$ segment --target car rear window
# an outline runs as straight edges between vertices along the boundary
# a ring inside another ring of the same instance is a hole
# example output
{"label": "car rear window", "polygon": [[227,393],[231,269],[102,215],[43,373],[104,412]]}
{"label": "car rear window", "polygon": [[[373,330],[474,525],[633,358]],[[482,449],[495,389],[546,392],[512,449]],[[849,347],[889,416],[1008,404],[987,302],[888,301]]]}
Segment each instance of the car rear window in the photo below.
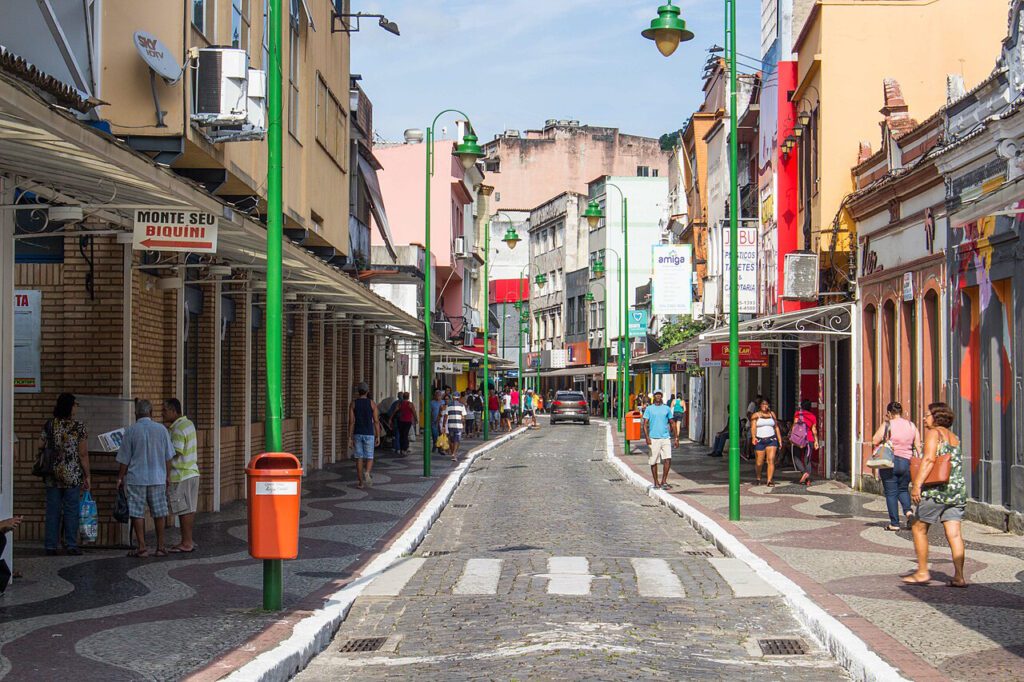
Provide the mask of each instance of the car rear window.
{"label": "car rear window", "polygon": [[584,401],[585,399],[584,394],[577,392],[559,392],[555,396],[556,400],[569,401]]}

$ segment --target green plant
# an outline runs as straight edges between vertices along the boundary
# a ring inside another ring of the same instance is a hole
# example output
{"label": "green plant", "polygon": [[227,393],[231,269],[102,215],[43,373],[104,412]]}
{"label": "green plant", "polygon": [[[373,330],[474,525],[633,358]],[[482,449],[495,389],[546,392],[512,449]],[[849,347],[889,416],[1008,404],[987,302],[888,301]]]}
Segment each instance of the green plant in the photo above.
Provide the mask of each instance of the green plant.
{"label": "green plant", "polygon": [[695,321],[692,317],[686,316],[676,321],[667,323],[662,326],[658,336],[658,343],[663,348],[667,348],[678,344],[688,340],[698,335],[708,327],[703,321]]}

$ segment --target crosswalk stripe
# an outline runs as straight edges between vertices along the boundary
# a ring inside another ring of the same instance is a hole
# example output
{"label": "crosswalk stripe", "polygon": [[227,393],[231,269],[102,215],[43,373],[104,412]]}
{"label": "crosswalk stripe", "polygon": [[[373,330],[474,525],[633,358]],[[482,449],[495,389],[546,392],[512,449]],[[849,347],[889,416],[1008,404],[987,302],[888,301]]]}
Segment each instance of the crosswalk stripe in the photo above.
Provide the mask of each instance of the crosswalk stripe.
{"label": "crosswalk stripe", "polygon": [[363,591],[363,596],[398,596],[406,585],[427,560],[424,558],[410,557],[394,564],[374,579]]}
{"label": "crosswalk stripe", "polygon": [[646,597],[673,598],[685,598],[685,591],[678,577],[664,559],[650,558],[631,558],[631,562],[636,576],[639,595]]}
{"label": "crosswalk stripe", "polygon": [[497,593],[497,589],[500,578],[503,559],[473,558],[466,562],[463,572],[453,590],[453,594],[470,595],[493,595]]}
{"label": "crosswalk stripe", "polygon": [[594,576],[590,574],[589,561],[584,557],[551,557],[547,560],[549,581],[547,590],[548,594],[573,595],[586,595],[590,593],[591,583]]}
{"label": "crosswalk stripe", "polygon": [[762,579],[748,566],[739,559],[715,557],[707,559],[709,562],[729,585],[733,591],[735,597],[739,598],[752,597],[769,597],[778,596],[779,592]]}

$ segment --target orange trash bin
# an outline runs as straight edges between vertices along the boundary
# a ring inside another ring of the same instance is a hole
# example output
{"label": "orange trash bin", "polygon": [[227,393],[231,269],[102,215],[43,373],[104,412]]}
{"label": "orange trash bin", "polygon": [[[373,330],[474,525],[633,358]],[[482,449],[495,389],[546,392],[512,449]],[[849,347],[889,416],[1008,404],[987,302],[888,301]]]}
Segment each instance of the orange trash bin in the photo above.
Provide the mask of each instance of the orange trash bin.
{"label": "orange trash bin", "polygon": [[625,414],[626,420],[625,424],[626,440],[630,441],[642,439],[642,430],[641,426],[642,418],[642,413],[639,411],[632,411]]}
{"label": "orange trash bin", "polygon": [[302,469],[300,460],[290,453],[264,453],[253,457],[246,469],[248,484],[248,534],[250,555],[257,559],[295,559],[298,554],[298,539]]}

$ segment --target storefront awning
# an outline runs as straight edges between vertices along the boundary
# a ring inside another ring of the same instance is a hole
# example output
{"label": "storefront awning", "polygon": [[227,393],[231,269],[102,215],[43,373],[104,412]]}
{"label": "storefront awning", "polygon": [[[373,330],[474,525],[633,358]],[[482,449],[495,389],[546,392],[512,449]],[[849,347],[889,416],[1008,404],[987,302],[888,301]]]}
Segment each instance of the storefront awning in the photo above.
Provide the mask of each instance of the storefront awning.
{"label": "storefront awning", "polygon": [[[741,339],[768,342],[804,341],[809,342],[826,337],[849,337],[852,333],[853,303],[841,303],[757,318],[739,323],[739,335]],[[698,338],[700,342],[725,342],[729,340],[729,330],[727,325],[702,333]]]}
{"label": "storefront awning", "polygon": [[385,246],[393,259],[398,259],[387,217],[382,193],[375,170],[361,154],[358,159],[359,174],[363,177],[369,196],[370,210]]}
{"label": "storefront awning", "polygon": [[[482,366],[484,355],[480,352],[452,345],[446,342],[435,339],[431,339],[431,357],[435,360],[470,360],[480,362]],[[493,355],[489,355],[489,365],[491,369],[500,370],[516,368],[514,363]]]}
{"label": "storefront awning", "polygon": [[632,366],[641,365],[648,365],[660,362],[670,362],[695,361],[697,357],[698,347],[700,340],[698,336],[687,340],[651,354],[646,355],[631,359],[630,363]]}
{"label": "storefront awning", "polygon": [[[543,371],[539,373],[540,378],[579,376],[598,376],[602,374],[603,370],[603,366],[583,366],[579,367],[573,367]],[[524,370],[524,374],[536,376],[536,372]]]}

